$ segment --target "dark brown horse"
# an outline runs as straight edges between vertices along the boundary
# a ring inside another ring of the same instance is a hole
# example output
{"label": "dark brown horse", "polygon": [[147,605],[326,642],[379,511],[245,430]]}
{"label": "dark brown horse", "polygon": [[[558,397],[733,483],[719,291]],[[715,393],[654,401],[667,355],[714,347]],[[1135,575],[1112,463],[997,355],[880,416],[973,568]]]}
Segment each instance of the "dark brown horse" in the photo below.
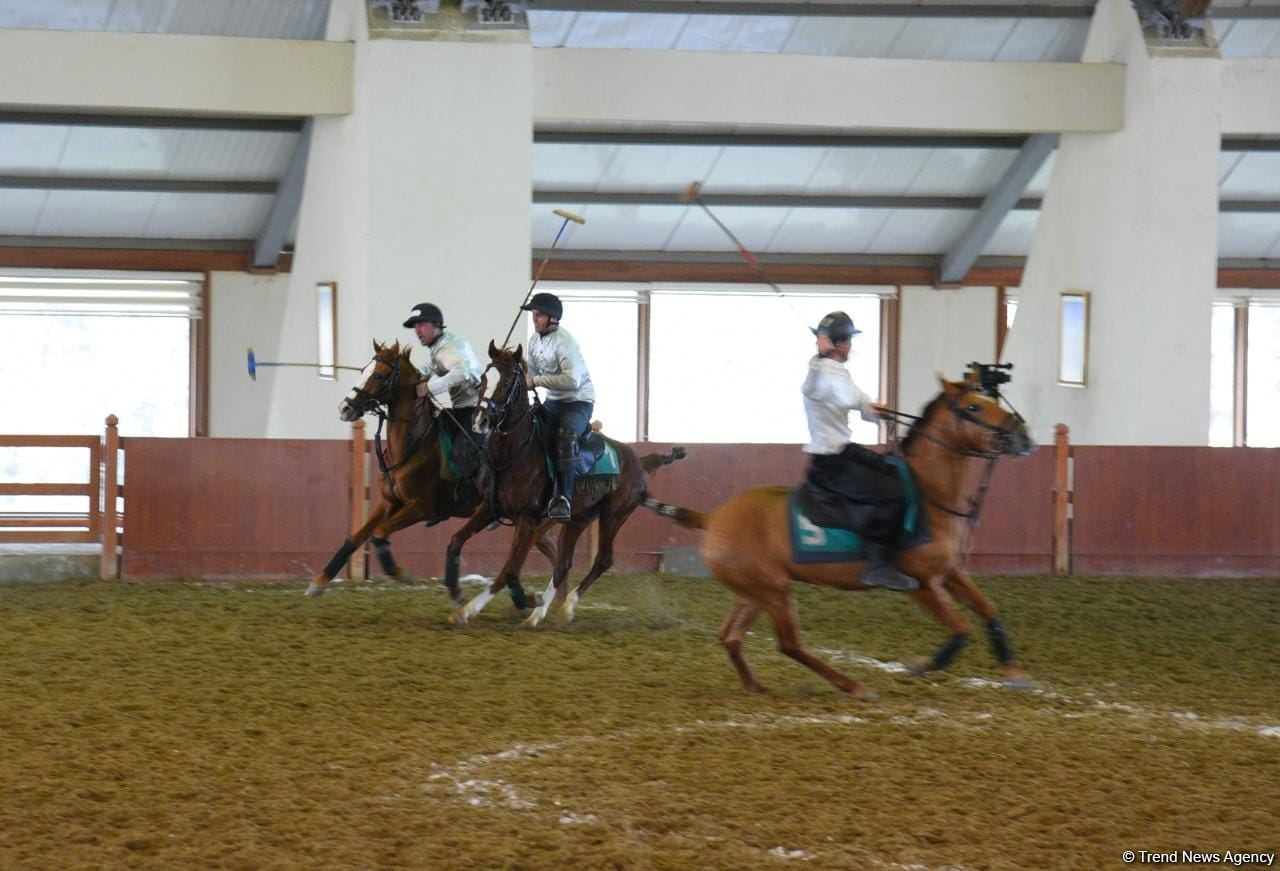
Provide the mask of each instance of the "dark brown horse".
{"label": "dark brown horse", "polygon": [[[536,533],[545,522],[544,514],[553,486],[543,445],[535,427],[536,408],[526,392],[522,348],[498,350],[489,342],[490,365],[482,382],[483,399],[476,416],[475,430],[483,437],[487,460],[477,477],[478,487],[493,494],[453,538],[449,546],[450,560],[470,536],[497,518],[512,519],[516,531],[508,559],[492,585],[453,613],[450,619],[460,625],[471,619],[507,584],[515,581]],[[650,454],[640,459],[627,445],[606,438],[618,454],[621,472],[616,478],[601,481],[579,478],[572,499],[572,515],[560,531],[553,576],[540,605],[527,618],[526,625],[538,626],[551,606],[551,593],[566,620],[572,620],[575,603],[612,564],[614,537],[645,496],[648,481],[647,474],[685,455],[679,447],[669,455]],[[589,572],[570,594],[566,583],[577,539],[594,520],[600,520],[598,552]]]}
{"label": "dark brown horse", "polygon": [[[920,581],[920,589],[907,593],[953,634],[932,656],[911,666],[916,674],[947,667],[967,642],[970,628],[952,607],[948,592],[981,617],[1006,681],[1019,686],[1030,682],[1016,659],[998,613],[963,568],[970,457],[1022,456],[1036,449],[1020,416],[1004,409],[978,382],[942,382],[942,391],[928,406],[900,447],[922,496],[932,540],[898,554],[895,567]],[[860,581],[866,563],[794,563],[789,528],[788,487],[755,487],[736,496],[707,514],[646,499],[645,505],[688,528],[705,530],[701,553],[717,579],[738,597],[718,633],[747,691],[763,689],[742,655],[742,640],[762,610],[771,618],[781,651],[818,673],[839,689],[859,698],[875,694],[831,667],[802,645],[790,584],[793,580],[850,590],[871,589]]]}
{"label": "dark brown horse", "polygon": [[[398,342],[385,346],[374,341],[374,358],[361,375],[361,382],[339,406],[341,420],[352,422],[369,413],[376,413],[387,421],[387,445],[378,469],[383,499],[364,524],[352,532],[325,568],[311,582],[306,595],[319,597],[356,549],[371,537],[384,572],[406,583],[413,582],[408,573],[396,564],[387,539],[391,534],[419,522],[434,523],[455,517],[470,517],[482,501],[478,490],[468,481],[451,480],[441,476],[446,462],[439,416],[430,428],[413,429],[416,388],[422,376],[410,360],[411,347],[400,348]],[[531,533],[542,553],[554,564],[558,555],[546,529],[552,524],[547,521]],[[446,585],[456,606],[462,602],[457,578],[458,552],[451,551],[451,561],[446,567]],[[510,578],[511,594],[518,608],[530,605],[518,579]],[[427,398],[427,414],[436,411]]]}

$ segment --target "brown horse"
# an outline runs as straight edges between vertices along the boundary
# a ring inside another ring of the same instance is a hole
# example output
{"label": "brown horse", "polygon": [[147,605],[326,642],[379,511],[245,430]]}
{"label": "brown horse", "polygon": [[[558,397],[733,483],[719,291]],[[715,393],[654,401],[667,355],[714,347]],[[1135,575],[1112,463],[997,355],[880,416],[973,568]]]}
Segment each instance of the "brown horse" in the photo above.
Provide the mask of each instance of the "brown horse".
{"label": "brown horse", "polygon": [[[897,555],[896,567],[920,581],[921,588],[907,593],[952,633],[931,658],[915,663],[910,670],[917,674],[947,667],[968,641],[970,628],[952,608],[948,592],[982,618],[1006,682],[1020,686],[1030,683],[1017,660],[995,608],[982,594],[962,567],[966,525],[968,458],[1028,454],[1036,448],[1020,416],[1001,408],[994,390],[987,393],[979,383],[942,381],[942,391],[928,406],[900,447],[925,504],[932,540]],[[717,579],[738,597],[718,633],[747,691],[763,690],[741,653],[743,637],[763,610],[774,624],[779,649],[854,697],[874,697],[873,691],[841,674],[809,651],[801,641],[790,583],[794,580],[848,590],[871,589],[859,581],[866,563],[794,563],[788,521],[788,487],[756,487],[737,495],[708,514],[645,499],[646,506],[688,528],[706,530],[701,553]]]}
{"label": "brown horse", "polygon": [[[498,517],[514,520],[515,535],[508,559],[492,585],[453,613],[450,619],[460,625],[472,618],[508,583],[515,581],[536,531],[545,523],[544,514],[553,484],[535,422],[537,407],[531,404],[524,385],[525,373],[521,347],[499,351],[490,341],[489,352],[494,378],[487,369],[482,384],[483,399],[476,416],[475,431],[482,436],[488,460],[477,475],[478,487],[494,496],[483,504],[449,543],[450,559],[470,536]],[[526,620],[526,625],[537,626],[549,612],[551,591],[566,620],[572,620],[575,603],[612,564],[614,537],[646,495],[647,474],[685,455],[680,447],[668,455],[650,454],[640,459],[627,445],[606,438],[618,454],[621,473],[614,479],[595,480],[579,478],[573,495],[571,516],[560,532],[553,576],[539,605]],[[600,525],[597,555],[589,571],[573,592],[568,594],[567,581],[577,539],[597,517]]]}
{"label": "brown horse", "polygon": [[[429,428],[413,431],[416,388],[422,376],[410,360],[411,347],[400,348],[398,342],[384,346],[374,341],[374,355],[359,384],[339,406],[340,419],[350,422],[372,412],[387,421],[387,447],[379,460],[382,501],[362,526],[352,532],[325,568],[312,580],[306,595],[321,596],[332,578],[343,568],[352,553],[371,537],[384,572],[406,583],[413,582],[408,573],[396,564],[387,539],[391,534],[419,522],[433,524],[454,517],[470,517],[481,503],[481,495],[471,482],[442,478],[444,444],[440,434],[441,417]],[[461,591],[456,577],[460,551],[452,552],[446,570],[446,585],[455,605],[461,604]],[[547,533],[548,521],[532,532],[542,553],[554,564],[558,554]],[[530,607],[526,596],[517,578],[510,578],[511,595],[518,608]],[[435,411],[428,396],[428,414]]]}

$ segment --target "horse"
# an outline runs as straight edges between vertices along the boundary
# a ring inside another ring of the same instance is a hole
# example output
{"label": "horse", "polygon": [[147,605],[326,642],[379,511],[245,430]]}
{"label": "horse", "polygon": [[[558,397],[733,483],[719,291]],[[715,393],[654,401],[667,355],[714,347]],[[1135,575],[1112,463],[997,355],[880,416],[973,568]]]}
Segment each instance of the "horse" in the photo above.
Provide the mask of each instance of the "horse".
{"label": "horse", "polygon": [[[478,487],[494,494],[455,535],[449,545],[450,559],[470,536],[498,517],[512,519],[516,531],[508,559],[490,587],[480,592],[449,618],[459,626],[469,621],[508,583],[515,581],[536,529],[540,529],[553,484],[535,419],[539,413],[526,392],[522,346],[500,350],[490,341],[488,352],[491,362],[482,379],[482,397],[474,425],[488,459],[477,475]],[[561,608],[564,619],[571,622],[576,602],[613,563],[613,542],[619,530],[645,496],[649,473],[684,456],[683,447],[666,454],[649,454],[640,458],[625,444],[606,438],[619,457],[620,474],[616,478],[578,479],[572,496],[572,515],[560,531],[553,574],[541,601],[524,622],[534,628],[545,618],[552,603]],[[584,529],[599,519],[598,550],[590,571],[570,594],[566,582],[576,543]]]}
{"label": "horse", "polygon": [[[947,668],[968,642],[970,627],[953,609],[948,592],[981,618],[1006,684],[1023,688],[1030,685],[997,612],[963,567],[967,538],[966,520],[976,517],[977,504],[969,495],[967,459],[978,456],[993,462],[1002,455],[1025,456],[1036,449],[1020,415],[999,406],[999,392],[972,381],[953,383],[940,378],[942,387],[899,447],[924,503],[931,540],[896,554],[896,568],[918,580],[920,588],[906,593],[952,633],[931,657],[913,662],[909,670],[916,675]],[[793,580],[847,590],[872,589],[860,581],[866,562],[794,562],[789,529],[789,487],[761,486],[736,495],[708,514],[646,498],[644,505],[687,528],[705,531],[701,552],[713,575],[737,597],[717,634],[748,693],[764,691],[742,654],[742,640],[762,610],[770,617],[781,652],[810,668],[842,691],[860,699],[875,697],[874,691],[850,679],[810,652],[802,643],[790,585]]]}
{"label": "horse", "polygon": [[[324,569],[311,582],[305,595],[322,596],[331,580],[342,568],[355,550],[371,537],[384,573],[405,583],[413,583],[410,575],[395,563],[387,537],[419,521],[431,525],[453,517],[470,517],[482,502],[481,493],[468,481],[453,481],[440,476],[446,461],[438,416],[423,432],[413,432],[417,386],[422,377],[410,359],[411,347],[400,348],[398,341],[385,346],[373,341],[374,354],[359,383],[339,405],[339,417],[350,423],[371,412],[387,422],[387,448],[379,455],[382,501],[363,525],[352,531]],[[455,605],[461,605],[462,597],[457,577],[460,549],[451,552],[446,569],[446,586]],[[558,553],[547,532],[550,520],[533,530],[539,550],[554,564]],[[517,578],[508,579],[514,604],[523,609],[531,605]],[[433,414],[436,410],[428,395],[424,413]]]}

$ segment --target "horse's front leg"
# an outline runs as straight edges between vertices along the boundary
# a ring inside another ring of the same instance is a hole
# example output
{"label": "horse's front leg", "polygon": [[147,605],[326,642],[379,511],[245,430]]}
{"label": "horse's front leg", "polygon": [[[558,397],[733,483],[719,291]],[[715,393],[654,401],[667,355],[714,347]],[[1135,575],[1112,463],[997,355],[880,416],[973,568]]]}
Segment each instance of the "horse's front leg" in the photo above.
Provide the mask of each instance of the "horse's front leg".
{"label": "horse's front leg", "polygon": [[363,525],[353,532],[345,539],[343,544],[324,568],[310,583],[304,595],[311,597],[317,597],[323,595],[329,583],[347,563],[350,557],[369,537],[374,528],[384,519],[390,507],[386,501],[380,503]]}
{"label": "horse's front leg", "polygon": [[969,642],[970,627],[957,613],[937,577],[931,577],[918,589],[907,592],[923,609],[952,632],[950,637],[942,643],[931,657],[919,659],[908,665],[909,672],[919,676],[931,671],[946,669]]}
{"label": "horse's front leg", "polygon": [[[518,578],[520,568],[533,544],[535,525],[522,515],[516,520],[513,544],[507,560],[502,569],[492,583],[469,601],[465,606],[456,610],[450,617],[450,621],[456,625],[465,625],[469,620],[477,615],[511,579]],[[458,535],[470,528],[482,514],[478,511]]]}
{"label": "horse's front leg", "polygon": [[944,585],[953,596],[982,619],[994,656],[1001,666],[1003,679],[1007,685],[1021,690],[1034,687],[1034,682],[1018,662],[1011,642],[996,609],[978,588],[969,574],[959,567],[955,567],[944,577]]}
{"label": "horse's front leg", "polygon": [[552,576],[540,606],[533,611],[526,620],[524,625],[530,628],[538,626],[553,606],[563,609],[567,619],[572,620],[572,606],[566,606],[567,581],[577,541],[581,534],[590,524],[592,520],[580,519],[564,525],[560,535],[557,547],[558,552]]}

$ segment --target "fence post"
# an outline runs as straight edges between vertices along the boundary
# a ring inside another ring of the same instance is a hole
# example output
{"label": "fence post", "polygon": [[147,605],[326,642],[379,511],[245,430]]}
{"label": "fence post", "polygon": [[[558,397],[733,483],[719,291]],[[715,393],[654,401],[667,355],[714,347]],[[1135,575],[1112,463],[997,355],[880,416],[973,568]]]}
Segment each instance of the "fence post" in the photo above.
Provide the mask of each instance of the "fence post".
{"label": "fence post", "polygon": [[119,445],[118,426],[118,418],[114,414],[106,416],[103,446],[103,459],[104,463],[100,568],[100,580],[119,580],[119,565],[116,554],[118,539],[117,533],[118,453]]}
{"label": "fence post", "polygon": [[1054,477],[1053,567],[1055,576],[1064,577],[1070,575],[1070,523],[1069,514],[1071,502],[1071,492],[1069,483],[1071,451],[1069,440],[1069,426],[1060,423],[1055,426]]}
{"label": "fence post", "polygon": [[[366,518],[367,488],[365,482],[366,452],[365,423],[361,418],[352,423],[350,478],[350,528],[352,532],[362,526]],[[349,580],[354,581],[367,581],[366,558],[366,548],[363,544],[352,553],[349,562]]]}

